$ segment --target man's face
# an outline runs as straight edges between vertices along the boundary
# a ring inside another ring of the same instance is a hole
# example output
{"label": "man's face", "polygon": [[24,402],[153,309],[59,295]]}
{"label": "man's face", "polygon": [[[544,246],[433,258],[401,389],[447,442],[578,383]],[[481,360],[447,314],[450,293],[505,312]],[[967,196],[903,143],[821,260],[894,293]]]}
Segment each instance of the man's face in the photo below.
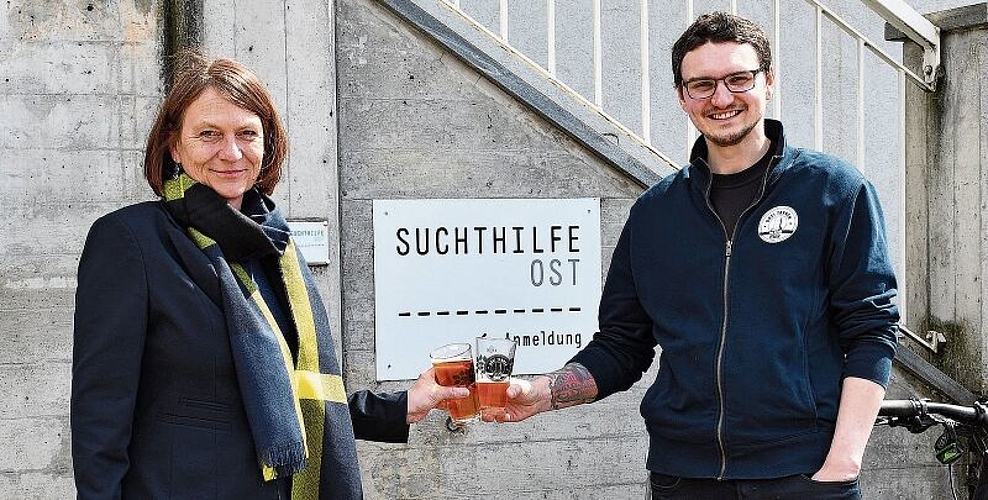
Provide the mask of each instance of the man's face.
{"label": "man's face", "polygon": [[[692,99],[682,86],[678,90],[681,106],[711,146],[727,147],[740,144],[747,138],[752,137],[752,131],[759,135],[764,133],[762,124],[767,103],[773,91],[774,77],[771,73],[760,72],[756,74],[754,87],[747,92],[731,93],[723,81],[718,81],[713,95],[703,99]],[[688,52],[682,61],[681,74],[684,83],[700,78],[719,79],[738,72],[756,70],[760,67],[756,51],[750,44],[726,43],[707,43]]]}

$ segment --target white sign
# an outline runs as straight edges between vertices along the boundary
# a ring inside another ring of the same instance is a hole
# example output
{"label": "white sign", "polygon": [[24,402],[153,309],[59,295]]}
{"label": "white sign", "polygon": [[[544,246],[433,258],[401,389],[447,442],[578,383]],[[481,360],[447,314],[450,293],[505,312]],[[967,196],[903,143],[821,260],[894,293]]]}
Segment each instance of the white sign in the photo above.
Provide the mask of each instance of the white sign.
{"label": "white sign", "polygon": [[429,351],[450,342],[473,342],[480,335],[517,339],[515,374],[541,373],[557,369],[590,341],[597,328],[597,311],[601,289],[600,199],[464,199],[456,200],[375,200],[373,205],[377,380],[413,379],[429,366]]}
{"label": "white sign", "polygon": [[311,221],[303,220],[291,220],[287,221],[292,234],[292,238],[306,261],[308,265],[326,265],[329,261],[328,224],[326,220]]}

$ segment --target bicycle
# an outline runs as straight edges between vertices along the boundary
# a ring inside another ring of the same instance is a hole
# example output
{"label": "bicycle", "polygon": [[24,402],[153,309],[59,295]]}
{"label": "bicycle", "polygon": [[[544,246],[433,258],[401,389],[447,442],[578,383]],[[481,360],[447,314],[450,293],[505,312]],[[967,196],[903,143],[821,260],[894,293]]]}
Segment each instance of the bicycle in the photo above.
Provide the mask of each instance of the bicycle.
{"label": "bicycle", "polygon": [[958,498],[954,482],[952,465],[970,451],[975,454],[968,464],[966,486],[969,500],[988,500],[988,427],[988,403],[980,401],[970,405],[958,405],[932,402],[927,400],[909,399],[911,400],[887,400],[883,402],[875,425],[886,425],[890,427],[903,427],[913,433],[922,433],[937,425],[943,427],[943,433],[935,442],[935,456],[939,462],[948,466],[950,489],[954,500]]}

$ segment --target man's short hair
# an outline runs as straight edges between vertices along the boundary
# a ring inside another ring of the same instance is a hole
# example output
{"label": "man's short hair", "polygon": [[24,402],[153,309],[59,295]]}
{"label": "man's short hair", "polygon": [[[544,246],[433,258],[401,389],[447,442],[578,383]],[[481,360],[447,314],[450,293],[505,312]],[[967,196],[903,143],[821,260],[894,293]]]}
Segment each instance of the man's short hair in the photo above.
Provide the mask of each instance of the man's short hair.
{"label": "man's short hair", "polygon": [[717,11],[701,15],[685,31],[674,44],[672,51],[672,66],[675,88],[681,88],[683,81],[681,72],[682,62],[688,52],[709,42],[716,43],[735,42],[741,44],[749,44],[754,48],[759,58],[759,70],[770,71],[772,64],[772,57],[770,43],[763,29],[753,22],[745,18],[725,12]]}

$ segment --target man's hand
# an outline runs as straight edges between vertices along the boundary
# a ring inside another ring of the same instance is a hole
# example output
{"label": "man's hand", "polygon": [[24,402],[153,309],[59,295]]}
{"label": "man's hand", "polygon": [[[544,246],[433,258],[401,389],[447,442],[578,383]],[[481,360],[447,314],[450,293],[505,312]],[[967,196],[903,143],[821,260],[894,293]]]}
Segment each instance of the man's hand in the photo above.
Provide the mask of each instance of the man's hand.
{"label": "man's hand", "polygon": [[512,383],[507,390],[506,413],[495,418],[499,421],[520,421],[542,412],[590,402],[594,400],[597,394],[597,386],[590,372],[579,363],[570,363],[561,369],[537,378],[531,382],[512,378]]}
{"label": "man's hand", "polygon": [[425,418],[432,409],[443,408],[444,401],[451,399],[460,399],[469,396],[469,389],[461,387],[442,387],[435,380],[434,368],[431,368],[421,374],[407,393],[407,409],[406,422],[410,424],[420,421]]}
{"label": "man's hand", "polygon": [[843,382],[834,438],[829,452],[821,469],[812,476],[813,480],[825,482],[836,481],[849,481],[855,479],[859,473],[866,445],[886,390],[876,383],[869,380],[853,377],[846,377]]}
{"label": "man's hand", "polygon": [[534,415],[551,409],[551,393],[549,387],[549,377],[541,376],[531,382],[521,379],[512,378],[511,383],[507,390],[507,400],[506,411],[493,417],[489,415],[482,415],[485,421],[491,421],[495,419],[500,422],[524,420]]}
{"label": "man's hand", "polygon": [[823,467],[812,476],[812,480],[820,482],[843,482],[852,481],[857,478],[861,467],[852,463],[840,465],[825,463]]}

